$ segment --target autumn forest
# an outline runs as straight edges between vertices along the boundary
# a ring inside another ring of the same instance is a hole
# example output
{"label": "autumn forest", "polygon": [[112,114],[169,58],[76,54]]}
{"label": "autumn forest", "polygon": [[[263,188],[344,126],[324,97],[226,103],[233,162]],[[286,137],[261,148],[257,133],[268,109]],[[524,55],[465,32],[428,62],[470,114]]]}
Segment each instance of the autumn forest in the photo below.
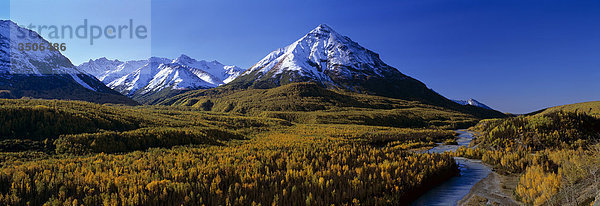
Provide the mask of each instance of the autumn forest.
{"label": "autumn forest", "polygon": [[[461,147],[458,151],[439,154],[417,152],[444,142],[451,145],[456,136],[452,124],[415,127],[396,127],[359,124],[329,124],[307,123],[263,116],[213,112],[190,107],[136,106],[103,105],[74,101],[20,99],[0,101],[0,136],[0,204],[5,205],[316,205],[389,205],[408,204],[417,197],[438,184],[458,174],[458,166],[453,157],[458,156],[481,160],[499,173],[519,176],[519,181],[514,190],[514,198],[527,205],[589,204],[599,183],[600,147],[597,142],[600,134],[600,119],[592,114],[565,111],[534,114],[525,116],[483,120],[470,129],[480,134],[470,147]],[[581,187],[590,194],[574,195]]]}

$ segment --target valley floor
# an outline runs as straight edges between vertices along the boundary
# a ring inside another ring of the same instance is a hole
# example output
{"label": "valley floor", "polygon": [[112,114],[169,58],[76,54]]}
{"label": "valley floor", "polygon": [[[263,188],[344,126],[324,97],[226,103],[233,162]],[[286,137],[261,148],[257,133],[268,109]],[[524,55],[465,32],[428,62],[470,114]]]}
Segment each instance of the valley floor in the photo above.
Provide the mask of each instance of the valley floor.
{"label": "valley floor", "polygon": [[[313,112],[314,117],[327,116],[328,120],[349,119],[353,121],[341,123],[302,121],[294,114],[281,114],[275,116],[245,115],[202,111],[192,107],[131,106],[103,105],[72,101],[22,100],[0,100],[0,205],[259,205],[406,205],[436,185],[451,178],[461,172],[453,156],[479,160],[499,172],[479,176],[455,199],[462,205],[496,204],[501,205],[517,205],[516,199],[530,205],[575,205],[593,203],[599,179],[600,145],[593,145],[590,139],[582,139],[580,134],[596,135],[600,119],[579,114],[564,113],[483,121],[473,128],[482,136],[464,138],[465,131],[451,130],[470,121],[462,115],[446,115],[451,111],[420,109],[402,116],[393,115],[389,118],[405,123],[397,125],[426,125],[413,128],[386,126],[386,112],[357,110],[350,114],[343,111]],[[538,141],[525,141],[541,149],[533,150],[514,146],[512,134],[525,138],[517,132],[532,128],[542,128],[526,133]],[[433,147],[431,154],[418,153],[414,150]],[[542,148],[551,142],[556,148]],[[468,147],[472,140],[478,147]]]}

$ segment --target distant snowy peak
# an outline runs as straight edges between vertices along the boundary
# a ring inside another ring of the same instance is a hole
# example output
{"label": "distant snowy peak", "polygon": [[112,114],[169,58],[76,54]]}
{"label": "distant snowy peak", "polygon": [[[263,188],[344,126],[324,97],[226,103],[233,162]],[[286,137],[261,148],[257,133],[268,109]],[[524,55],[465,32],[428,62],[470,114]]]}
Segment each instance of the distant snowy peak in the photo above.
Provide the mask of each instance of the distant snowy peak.
{"label": "distant snowy peak", "polygon": [[244,70],[236,66],[228,66],[224,65],[217,61],[213,61],[209,62],[202,60],[198,61],[185,55],[181,55],[181,56],[175,59],[172,63],[179,64],[199,69],[205,71],[210,74],[214,76],[220,80],[224,83],[228,83],[239,76]]}
{"label": "distant snowy peak", "polygon": [[165,88],[169,88],[179,90],[194,88],[211,88],[223,83],[216,78],[208,73],[198,69],[183,65],[175,64],[163,64],[158,67],[158,72],[144,89],[143,94],[150,92],[160,91]]}
{"label": "distant snowy peak", "polygon": [[131,95],[137,94],[144,95],[153,92],[157,92],[167,88],[175,90],[206,88],[211,88],[223,83],[218,81],[217,81],[215,77],[203,71],[190,67],[184,65],[167,63],[165,64],[154,64],[149,63],[133,72],[109,83],[108,86],[124,94]]}
{"label": "distant snowy peak", "polygon": [[493,109],[482,103],[474,99],[471,99],[467,100],[451,100],[459,104],[464,105],[470,105],[479,107],[491,110],[493,110]]}
{"label": "distant snowy peak", "polygon": [[94,69],[89,65],[101,65],[96,68],[106,68],[104,72],[96,72],[96,77],[102,81],[108,86],[124,94],[131,96],[139,94],[144,95],[154,92],[157,92],[167,88],[174,90],[197,89],[202,88],[212,88],[230,82],[242,73],[242,69],[235,66],[227,66],[215,61],[210,62],[204,61],[198,61],[186,55],[183,55],[173,60],[166,58],[152,57],[146,60],[127,61],[117,65],[112,64],[112,62],[121,62],[117,60],[111,61],[107,61],[103,58],[85,63],[79,66],[81,70],[88,71]]}

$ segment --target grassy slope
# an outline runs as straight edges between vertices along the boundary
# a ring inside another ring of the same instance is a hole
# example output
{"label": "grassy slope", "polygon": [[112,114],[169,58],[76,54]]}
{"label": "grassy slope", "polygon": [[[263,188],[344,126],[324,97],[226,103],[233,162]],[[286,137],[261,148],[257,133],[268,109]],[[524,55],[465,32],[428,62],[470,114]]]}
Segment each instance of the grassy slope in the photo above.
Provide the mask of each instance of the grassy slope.
{"label": "grassy slope", "polygon": [[593,101],[591,102],[587,102],[572,104],[558,106],[545,109],[541,111],[539,111],[540,114],[544,114],[551,113],[557,111],[581,112],[594,116],[600,116],[600,101]]}
{"label": "grassy slope", "polygon": [[184,90],[172,89],[170,86],[169,88],[165,88],[157,92],[152,92],[144,94],[141,94],[143,90],[139,90],[134,93],[131,97],[132,99],[141,104],[146,105],[153,105],[165,100],[166,99],[171,98],[175,96],[183,93],[190,90]]}

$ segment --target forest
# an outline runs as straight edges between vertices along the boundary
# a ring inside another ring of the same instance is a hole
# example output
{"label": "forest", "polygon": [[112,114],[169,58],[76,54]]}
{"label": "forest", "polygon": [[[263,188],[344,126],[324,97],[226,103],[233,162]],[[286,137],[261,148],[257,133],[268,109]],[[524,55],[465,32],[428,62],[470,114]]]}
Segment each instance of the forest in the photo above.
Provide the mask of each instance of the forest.
{"label": "forest", "polygon": [[337,141],[321,137],[310,138],[278,133],[274,133],[250,142],[237,145],[181,147],[169,149],[153,149],[124,154],[107,155],[103,153],[82,157],[50,158],[33,162],[12,162],[13,167],[6,167],[0,172],[1,202],[10,205],[47,203],[51,205],[75,204],[92,205],[157,205],[166,204],[173,205],[228,204],[235,205],[272,204],[283,205],[300,202],[312,205],[322,205],[326,203],[349,204],[397,204],[416,191],[423,190],[434,180],[451,175],[457,168],[449,155],[412,154],[396,148],[381,149],[359,144],[349,144],[344,140]]}
{"label": "forest", "polygon": [[457,165],[450,155],[413,153],[413,149],[432,146],[436,143],[454,139],[455,132],[433,125],[411,128],[349,124],[296,123],[280,118],[212,112],[191,107],[102,105],[76,101],[42,100],[0,100],[1,123],[0,184],[0,205],[268,205],[285,205],[301,203],[309,205],[334,204],[338,205],[379,204],[387,205],[406,204],[431,187],[457,174]]}

